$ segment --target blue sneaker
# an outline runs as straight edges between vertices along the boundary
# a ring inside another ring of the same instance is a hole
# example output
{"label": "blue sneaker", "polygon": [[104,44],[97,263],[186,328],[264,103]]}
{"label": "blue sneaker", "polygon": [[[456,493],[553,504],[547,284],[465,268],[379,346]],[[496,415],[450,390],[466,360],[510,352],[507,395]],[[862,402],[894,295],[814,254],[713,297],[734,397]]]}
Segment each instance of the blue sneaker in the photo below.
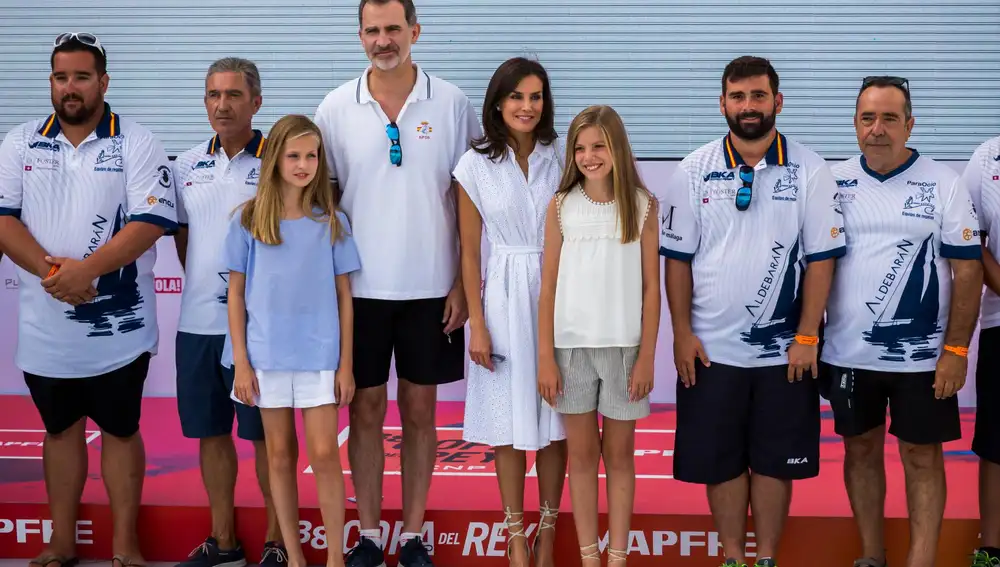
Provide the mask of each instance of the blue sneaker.
{"label": "blue sneaker", "polygon": [[259,565],[259,567],[287,567],[288,559],[287,551],[284,546],[273,541],[265,542]]}
{"label": "blue sneaker", "polygon": [[245,554],[238,541],[234,550],[220,550],[217,541],[214,537],[210,537],[191,552],[186,560],[180,563],[175,567],[245,567],[247,563]]}
{"label": "blue sneaker", "polygon": [[373,541],[367,538],[362,537],[359,542],[344,558],[346,567],[386,567],[383,553],[380,547]]}

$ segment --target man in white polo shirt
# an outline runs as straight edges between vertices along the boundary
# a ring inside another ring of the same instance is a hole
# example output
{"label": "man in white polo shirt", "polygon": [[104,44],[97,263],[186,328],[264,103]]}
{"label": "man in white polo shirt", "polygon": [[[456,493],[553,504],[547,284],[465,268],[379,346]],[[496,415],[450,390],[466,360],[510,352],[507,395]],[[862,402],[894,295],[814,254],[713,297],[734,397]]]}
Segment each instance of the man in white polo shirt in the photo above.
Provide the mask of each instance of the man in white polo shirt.
{"label": "man in white polo shirt", "polygon": [[398,378],[398,398],[403,430],[403,541],[399,563],[404,567],[432,565],[421,536],[426,501],[436,456],[435,406],[437,385],[463,380],[465,368],[464,324],[467,316],[460,277],[455,193],[450,172],[481,130],[472,103],[456,86],[431,75],[412,62],[410,50],[421,32],[412,0],[361,0],[359,7],[359,36],[372,65],[360,76],[332,91],[319,106],[315,119],[324,135],[328,161],[342,196],[342,205],[351,220],[363,268],[352,275],[355,330],[354,376],[358,388],[350,408],[349,458],[363,538],[348,556],[347,567],[378,567],[384,562],[379,528],[384,457],[382,428],[387,406],[386,386],[393,354]]}
{"label": "man in white polo shirt", "polygon": [[985,282],[987,286],[982,302],[975,382],[977,410],[972,450],[979,457],[980,525],[980,545],[974,554],[973,566],[992,566],[1000,564],[1000,415],[995,410],[1000,404],[1000,388],[995,377],[1000,367],[1000,264],[996,261],[1000,256],[1000,136],[987,140],[974,151],[963,174],[963,180],[978,211],[981,228],[982,258]]}
{"label": "man in white polo shirt", "polygon": [[729,63],[723,72],[720,108],[729,125],[730,133],[697,149],[680,163],[661,197],[661,254],[665,256],[666,288],[673,326],[675,363],[678,371],[674,477],[681,481],[704,484],[728,565],[744,565],[748,505],[752,502],[758,567],[772,567],[789,505],[792,481],[818,475],[820,421],[817,376],[817,343],[835,260],[845,253],[842,217],[834,202],[836,184],[824,160],[813,151],[776,131],[775,120],[783,105],[776,71],[766,59],[742,56]]}
{"label": "man in white polo shirt", "polygon": [[202,476],[211,507],[212,533],[179,567],[241,567],[247,563],[244,549],[235,536],[234,494],[239,462],[232,436],[234,415],[238,421],[237,436],[254,444],[256,473],[267,511],[268,525],[260,566],[279,567],[287,562],[270,494],[264,432],[259,409],[234,402],[230,396],[234,379],[233,369],[221,364],[228,325],[227,299],[228,275],[220,244],[224,241],[233,210],[256,194],[265,140],[263,133],[252,128],[252,120],[262,103],[260,74],[256,65],[247,59],[229,57],[212,62],[206,74],[204,104],[215,135],[180,155],[174,162],[180,229],[174,238],[185,279],[176,343],[177,404],[184,437],[199,439]]}
{"label": "man in white polo shirt", "polygon": [[833,408],[836,433],[845,438],[845,484],[862,540],[863,556],[855,565],[877,567],[885,565],[883,502],[885,498],[884,454],[887,404],[891,422],[888,432],[897,438],[904,469],[910,522],[910,545],[907,566],[934,566],[946,495],[942,444],[962,437],[957,394],[966,381],[967,351],[977,321],[982,285],[980,224],[975,206],[958,173],[906,146],[914,124],[908,82],[899,77],[868,77],[863,81],[856,103],[855,128],[862,154],[833,166],[848,236],[848,253],[838,264],[827,313],[827,330],[822,354],[824,393]]}
{"label": "man in white polo shirt", "polygon": [[0,145],[0,245],[18,267],[20,303],[16,360],[46,429],[43,456],[52,522],[52,539],[34,563],[43,567],[75,564],[76,525],[79,502],[87,476],[86,418],[91,418],[102,431],[102,474],[112,508],[114,527],[112,548],[117,566],[143,564],[135,529],[145,469],[143,444],[139,428],[143,387],[151,355],[157,353],[158,335],[153,270],[157,238],[176,229],[175,194],[168,157],[161,145],[146,128],[113,112],[104,99],[109,82],[106,52],[98,39],[90,33],[68,33],[57,36],[51,58],[51,96],[55,113],[14,127]]}

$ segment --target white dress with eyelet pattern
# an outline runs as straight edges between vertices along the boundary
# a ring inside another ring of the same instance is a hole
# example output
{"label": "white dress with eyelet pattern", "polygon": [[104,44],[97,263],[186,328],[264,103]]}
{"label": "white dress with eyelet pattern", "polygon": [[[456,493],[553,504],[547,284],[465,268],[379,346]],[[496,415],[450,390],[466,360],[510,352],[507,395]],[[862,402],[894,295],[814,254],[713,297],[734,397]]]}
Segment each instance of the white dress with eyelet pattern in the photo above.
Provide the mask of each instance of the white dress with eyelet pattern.
{"label": "white dress with eyelet pattern", "polygon": [[556,440],[566,439],[561,417],[537,393],[537,322],[546,211],[561,178],[563,142],[558,138],[554,145],[537,144],[529,159],[527,179],[508,148],[508,158],[495,161],[470,149],[462,158],[453,173],[480,213],[490,250],[488,260],[484,257],[486,272],[482,297],[484,314],[494,353],[505,357],[504,362],[493,361],[494,372],[469,362],[463,440],[494,446],[512,446],[520,450],[540,450]]}

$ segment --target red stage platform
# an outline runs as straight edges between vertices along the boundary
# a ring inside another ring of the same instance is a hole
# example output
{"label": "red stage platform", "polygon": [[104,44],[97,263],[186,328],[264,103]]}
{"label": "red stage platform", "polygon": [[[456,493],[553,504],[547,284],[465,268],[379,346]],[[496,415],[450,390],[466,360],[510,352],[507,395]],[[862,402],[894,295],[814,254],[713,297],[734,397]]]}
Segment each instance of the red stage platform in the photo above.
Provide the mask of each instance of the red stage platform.
{"label": "red stage platform", "polygon": [[[438,409],[439,438],[437,467],[429,498],[425,535],[438,565],[448,567],[506,566],[503,519],[490,449],[461,441],[462,404],[441,402]],[[674,417],[673,406],[661,405],[639,427],[636,444],[637,492],[630,544],[629,566],[714,566],[720,563],[721,546],[710,517],[703,489],[671,479]],[[199,471],[198,442],[182,438],[174,399],[146,399],[142,424],[148,463],[140,525],[143,551],[148,561],[179,561],[208,534],[210,520]],[[40,551],[50,532],[41,459],[42,428],[29,397],[0,396],[0,557],[28,559]],[[796,484],[779,565],[850,565],[860,549],[842,479],[843,448],[828,416],[824,419],[821,476]],[[966,412],[963,416],[964,439],[946,446],[949,494],[937,566],[964,566],[978,539],[977,460],[969,452],[974,414]],[[88,439],[91,450],[90,473],[77,533],[80,557],[110,559],[111,534],[110,513],[100,476],[100,432],[90,431]],[[252,447],[242,441],[238,443],[241,465],[236,497],[238,533],[253,559],[259,556],[266,523],[254,476]],[[385,432],[386,474],[382,530],[389,554],[396,555],[400,531],[399,422],[396,407],[391,404]],[[903,565],[908,536],[903,474],[894,440],[885,448],[888,471],[887,530],[890,564]],[[315,485],[303,446],[300,478],[301,536],[311,565],[326,562],[326,533],[316,504]],[[560,565],[579,565],[567,482],[558,527]],[[538,519],[536,482],[530,477],[526,492],[527,523],[532,534]],[[347,546],[355,544],[359,528],[352,502],[348,502]],[[348,469],[346,412],[341,414],[340,437],[343,466]],[[354,495],[348,470],[347,497]],[[602,487],[601,511],[607,511]],[[600,546],[608,545],[605,530]],[[753,554],[753,534],[747,549]]]}

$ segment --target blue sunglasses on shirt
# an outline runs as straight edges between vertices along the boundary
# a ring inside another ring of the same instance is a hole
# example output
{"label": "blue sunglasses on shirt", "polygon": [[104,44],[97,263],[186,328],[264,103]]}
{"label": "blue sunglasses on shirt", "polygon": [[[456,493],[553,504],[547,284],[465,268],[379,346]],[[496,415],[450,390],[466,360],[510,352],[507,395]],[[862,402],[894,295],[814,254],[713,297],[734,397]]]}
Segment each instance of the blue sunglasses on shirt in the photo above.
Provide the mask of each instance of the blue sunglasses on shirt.
{"label": "blue sunglasses on shirt", "polygon": [[743,184],[737,191],[735,202],[737,210],[741,211],[746,211],[749,207],[752,200],[752,187],[754,179],[754,169],[746,164],[740,167],[739,177]]}
{"label": "blue sunglasses on shirt", "polygon": [[389,153],[390,162],[397,167],[401,167],[402,157],[402,151],[400,141],[400,132],[396,122],[392,122],[386,126],[386,132],[391,143]]}

